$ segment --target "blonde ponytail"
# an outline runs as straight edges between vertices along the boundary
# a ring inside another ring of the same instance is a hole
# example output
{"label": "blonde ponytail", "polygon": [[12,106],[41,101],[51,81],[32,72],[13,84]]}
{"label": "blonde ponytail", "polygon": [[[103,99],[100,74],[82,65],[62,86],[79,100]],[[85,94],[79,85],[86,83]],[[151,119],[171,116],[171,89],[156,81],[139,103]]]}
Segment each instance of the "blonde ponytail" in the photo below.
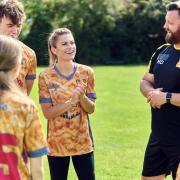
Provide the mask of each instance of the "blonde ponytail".
{"label": "blonde ponytail", "polygon": [[16,65],[21,63],[22,54],[21,49],[17,41],[18,40],[13,39],[13,38],[1,35],[0,36],[0,90],[13,90],[16,86],[14,81],[16,77],[12,77],[12,75],[15,75],[10,73],[12,69],[13,70],[17,67],[18,66]]}

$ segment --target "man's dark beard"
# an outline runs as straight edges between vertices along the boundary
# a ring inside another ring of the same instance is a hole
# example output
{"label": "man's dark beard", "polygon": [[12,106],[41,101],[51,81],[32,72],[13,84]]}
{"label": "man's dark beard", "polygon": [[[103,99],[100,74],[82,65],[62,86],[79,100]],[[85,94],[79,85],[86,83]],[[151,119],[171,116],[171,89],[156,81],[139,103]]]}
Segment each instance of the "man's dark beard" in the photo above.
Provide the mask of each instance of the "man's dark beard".
{"label": "man's dark beard", "polygon": [[169,36],[167,32],[165,39],[167,43],[174,44],[180,43],[180,27],[176,33],[171,33]]}

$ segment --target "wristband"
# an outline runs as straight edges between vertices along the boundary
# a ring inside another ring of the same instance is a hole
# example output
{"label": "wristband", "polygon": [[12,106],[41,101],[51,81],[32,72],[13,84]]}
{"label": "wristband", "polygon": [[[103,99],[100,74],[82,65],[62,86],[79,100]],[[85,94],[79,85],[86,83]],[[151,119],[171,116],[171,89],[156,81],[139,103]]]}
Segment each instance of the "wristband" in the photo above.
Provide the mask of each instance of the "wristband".
{"label": "wristband", "polygon": [[172,93],[168,92],[166,94],[166,103],[169,103],[167,104],[171,103],[171,101]]}

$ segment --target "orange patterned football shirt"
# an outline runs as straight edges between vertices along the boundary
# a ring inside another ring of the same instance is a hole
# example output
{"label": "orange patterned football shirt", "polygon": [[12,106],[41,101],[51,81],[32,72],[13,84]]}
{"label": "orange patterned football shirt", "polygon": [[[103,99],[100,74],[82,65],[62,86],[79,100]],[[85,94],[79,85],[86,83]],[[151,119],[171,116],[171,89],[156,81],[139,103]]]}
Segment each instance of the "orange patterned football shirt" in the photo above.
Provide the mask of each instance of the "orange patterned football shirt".
{"label": "orange patterned football shirt", "polygon": [[21,95],[15,92],[14,93],[10,92],[0,92],[0,117],[1,121],[0,126],[0,180],[6,179],[21,180],[30,180],[30,173],[27,165],[24,161],[22,153],[24,149],[27,153],[28,157],[38,157],[47,154],[48,152],[47,142],[43,133],[43,129],[38,116],[37,109],[32,101],[27,97]]}
{"label": "orange patterned football shirt", "polygon": [[23,93],[27,94],[27,91],[26,80],[34,80],[36,77],[36,70],[37,64],[35,52],[30,48],[20,41],[18,41],[22,49],[23,55],[21,67],[19,75],[17,79],[17,82],[19,86]]}
{"label": "orange patterned football shirt", "polygon": [[[92,136],[88,114],[83,110],[78,103],[76,106],[69,109],[68,111],[61,115],[51,119],[48,119],[48,143],[50,151],[49,155],[54,156],[68,156],[85,154],[93,151],[93,141]],[[86,91],[86,96],[92,99],[96,99],[95,85],[95,81],[94,74],[92,68],[87,66],[74,63],[74,67],[73,71],[70,75],[66,76],[55,66],[46,70],[40,74],[39,79],[39,93],[40,103],[50,103],[54,105],[65,102],[71,98],[73,91],[77,86],[78,83],[82,81],[87,84]]]}

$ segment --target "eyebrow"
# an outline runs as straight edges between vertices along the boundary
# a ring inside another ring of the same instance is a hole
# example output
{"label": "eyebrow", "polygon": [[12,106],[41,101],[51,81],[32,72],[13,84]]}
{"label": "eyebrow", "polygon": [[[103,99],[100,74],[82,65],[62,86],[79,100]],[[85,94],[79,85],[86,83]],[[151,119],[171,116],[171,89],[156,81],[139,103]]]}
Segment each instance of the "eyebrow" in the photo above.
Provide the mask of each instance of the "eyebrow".
{"label": "eyebrow", "polygon": [[12,23],[8,23],[5,25],[15,25]]}

